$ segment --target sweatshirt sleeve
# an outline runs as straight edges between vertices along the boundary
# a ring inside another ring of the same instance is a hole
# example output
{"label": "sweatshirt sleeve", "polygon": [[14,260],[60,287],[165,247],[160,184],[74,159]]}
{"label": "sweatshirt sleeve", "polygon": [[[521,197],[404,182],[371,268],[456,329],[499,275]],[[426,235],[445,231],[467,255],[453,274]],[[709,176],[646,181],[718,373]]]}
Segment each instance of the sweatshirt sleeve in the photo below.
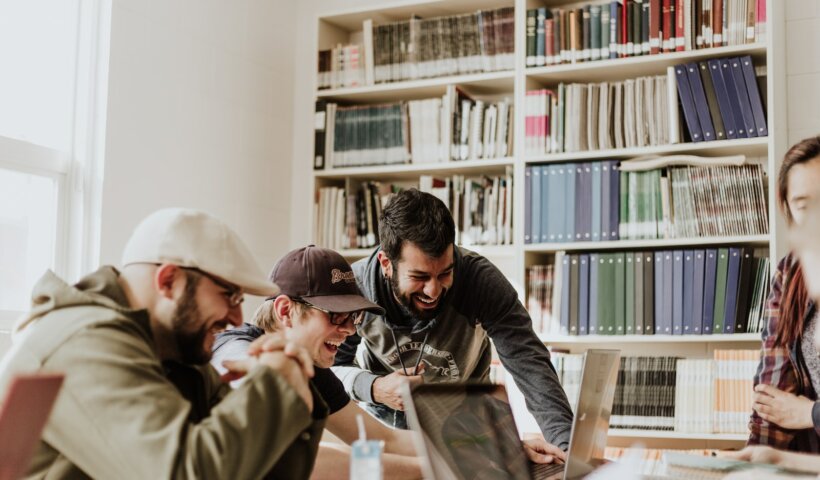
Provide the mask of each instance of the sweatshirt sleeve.
{"label": "sweatshirt sleeve", "polygon": [[341,380],[348,394],[355,400],[370,403],[376,403],[373,398],[372,393],[372,385],[379,376],[372,373],[359,367],[355,360],[356,351],[361,341],[361,337],[357,334],[353,334],[347,338],[343,344],[339,347],[332,370],[337,377]]}
{"label": "sweatshirt sleeve", "polygon": [[164,376],[162,369],[149,344],[128,326],[116,325],[86,329],[70,338],[49,358],[43,367],[66,372],[66,378],[62,390],[44,434],[44,440],[92,478],[140,479],[144,478],[177,479],[259,478],[271,469],[290,446],[306,437],[305,433],[315,422],[304,402],[282,377],[267,367],[260,365],[251,370],[243,384],[231,393],[222,388],[212,389],[212,400],[221,400],[212,408],[208,417],[196,424],[189,419],[191,405]]}
{"label": "sweatshirt sleeve", "polygon": [[519,300],[516,291],[496,267],[484,258],[474,260],[467,275],[470,279],[470,295],[477,300],[479,321],[492,340],[502,364],[511,375],[524,396],[528,409],[534,416],[546,440],[564,450],[568,450],[573,416],[567,398],[551,362],[549,352],[534,332],[529,314]]}

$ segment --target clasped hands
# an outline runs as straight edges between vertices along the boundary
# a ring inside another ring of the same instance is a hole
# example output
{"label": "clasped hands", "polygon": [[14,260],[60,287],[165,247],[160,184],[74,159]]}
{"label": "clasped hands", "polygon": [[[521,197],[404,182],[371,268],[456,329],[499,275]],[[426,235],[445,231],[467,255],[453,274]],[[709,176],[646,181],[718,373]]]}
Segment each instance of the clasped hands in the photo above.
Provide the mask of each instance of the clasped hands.
{"label": "clasped hands", "polygon": [[307,381],[314,376],[314,369],[312,360],[306,349],[287,339],[283,333],[276,332],[263,335],[251,343],[247,352],[248,358],[240,360],[225,360],[222,365],[228,370],[221,378],[226,383],[243,377],[254,367],[261,364],[276,371],[297,393],[307,406],[310,412],[313,408],[313,397]]}

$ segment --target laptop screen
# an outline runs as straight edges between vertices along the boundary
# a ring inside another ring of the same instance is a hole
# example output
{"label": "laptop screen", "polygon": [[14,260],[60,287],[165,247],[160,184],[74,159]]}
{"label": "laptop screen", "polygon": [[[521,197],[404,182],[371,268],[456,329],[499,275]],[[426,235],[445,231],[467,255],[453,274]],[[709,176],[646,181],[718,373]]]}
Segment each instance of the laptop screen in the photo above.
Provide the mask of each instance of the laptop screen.
{"label": "laptop screen", "polygon": [[478,384],[425,384],[415,388],[412,393],[415,418],[418,422],[435,478],[474,479],[530,479],[529,470],[526,456],[523,450],[503,386]]}

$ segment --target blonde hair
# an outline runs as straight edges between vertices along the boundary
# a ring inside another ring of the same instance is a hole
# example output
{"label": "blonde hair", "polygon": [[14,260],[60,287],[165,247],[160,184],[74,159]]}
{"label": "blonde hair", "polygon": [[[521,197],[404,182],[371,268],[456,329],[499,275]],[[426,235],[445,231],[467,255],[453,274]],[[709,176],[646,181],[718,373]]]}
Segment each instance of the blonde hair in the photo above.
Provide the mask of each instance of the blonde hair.
{"label": "blonde hair", "polygon": [[[253,316],[253,323],[267,332],[275,332],[281,330],[283,326],[280,319],[277,314],[274,307],[275,298],[265,300],[259,307],[258,307]],[[295,301],[291,301],[291,308],[298,317],[302,312],[302,305]]]}

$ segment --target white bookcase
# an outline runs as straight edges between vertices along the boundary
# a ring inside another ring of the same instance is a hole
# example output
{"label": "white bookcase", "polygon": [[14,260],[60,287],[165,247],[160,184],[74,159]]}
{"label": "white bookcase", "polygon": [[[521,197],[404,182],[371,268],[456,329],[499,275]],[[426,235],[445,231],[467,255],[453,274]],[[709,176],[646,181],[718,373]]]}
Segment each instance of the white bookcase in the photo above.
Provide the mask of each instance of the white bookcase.
{"label": "white bookcase", "polygon": [[[504,246],[480,246],[468,247],[483,254],[499,266],[524,299],[526,281],[525,272],[530,265],[551,263],[555,251],[591,251],[675,248],[686,246],[744,244],[768,249],[772,267],[785,252],[783,226],[776,208],[776,178],[781,158],[786,150],[785,35],[785,1],[767,0],[767,31],[765,41],[745,45],[532,68],[525,65],[526,39],[526,10],[539,7],[561,7],[603,2],[594,0],[587,2],[559,0],[418,0],[375,3],[363,9],[320,14],[317,19],[317,35],[314,52],[347,42],[361,33],[363,20],[372,19],[374,25],[406,19],[415,14],[424,18],[505,7],[515,7],[515,69],[507,71],[443,77],[359,87],[315,91],[313,99],[354,103],[371,103],[428,98],[443,95],[448,85],[454,84],[479,96],[509,96],[515,104],[513,156],[509,158],[376,167],[337,168],[313,171],[302,188],[314,193],[324,186],[343,186],[365,180],[417,182],[420,174],[445,175],[501,174],[510,166],[514,167],[513,244]],[[741,154],[760,159],[768,176],[769,234],[756,236],[660,240],[524,244],[524,175],[527,165],[548,163],[630,158],[645,155],[674,153],[705,155]],[[527,90],[561,82],[595,82],[665,74],[667,67],[684,62],[750,54],[758,66],[766,65],[767,81],[765,94],[769,137],[621,149],[529,156],[524,156],[524,101]],[[695,358],[710,358],[716,348],[759,348],[759,334],[705,335],[703,336],[543,336],[545,344],[575,353],[596,347],[618,347],[626,355],[676,355]],[[742,434],[687,434],[664,431],[630,431],[612,429],[610,433],[610,445],[627,446],[635,443],[662,448],[720,448],[741,446],[747,437]],[[372,249],[355,249],[341,251],[351,261],[368,255]],[[304,227],[313,229],[313,218]],[[312,110],[312,104],[296,107]]]}

